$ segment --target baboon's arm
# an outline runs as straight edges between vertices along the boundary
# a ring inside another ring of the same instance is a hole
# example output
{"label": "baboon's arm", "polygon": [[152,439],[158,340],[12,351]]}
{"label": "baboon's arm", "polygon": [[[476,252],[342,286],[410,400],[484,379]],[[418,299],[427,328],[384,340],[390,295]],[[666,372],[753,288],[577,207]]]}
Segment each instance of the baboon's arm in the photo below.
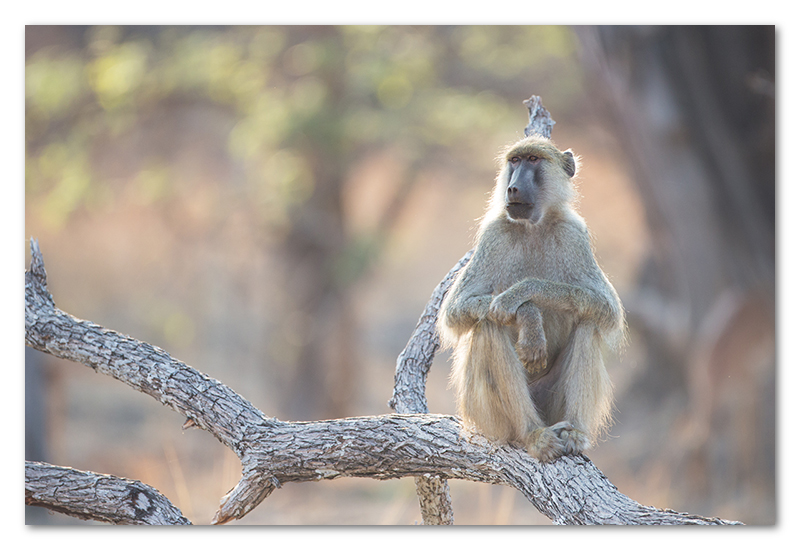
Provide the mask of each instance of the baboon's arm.
{"label": "baboon's arm", "polygon": [[474,325],[486,317],[493,298],[491,284],[491,271],[488,266],[498,265],[496,255],[488,250],[484,243],[480,242],[477,247],[473,256],[454,283],[444,300],[442,308],[443,320],[447,328],[459,335],[471,330]]}
{"label": "baboon's arm", "polygon": [[521,305],[529,301],[541,309],[571,312],[579,319],[592,321],[601,326],[612,328],[618,326],[622,314],[613,292],[604,288],[596,289],[559,282],[533,278],[528,278],[516,283],[493,300],[490,310],[493,317],[501,319],[505,316],[514,316]]}
{"label": "baboon's arm", "polygon": [[444,320],[446,325],[457,334],[461,334],[471,329],[476,323],[485,318],[488,312],[493,296],[488,294],[470,296],[463,294],[452,297],[455,298],[446,304],[444,312]]}

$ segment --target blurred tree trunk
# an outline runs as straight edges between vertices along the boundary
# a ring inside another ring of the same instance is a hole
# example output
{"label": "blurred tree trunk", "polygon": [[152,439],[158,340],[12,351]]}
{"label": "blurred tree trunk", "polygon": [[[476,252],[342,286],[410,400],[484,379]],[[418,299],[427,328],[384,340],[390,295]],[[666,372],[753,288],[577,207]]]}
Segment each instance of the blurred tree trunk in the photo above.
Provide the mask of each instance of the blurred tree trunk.
{"label": "blurred tree trunk", "polygon": [[305,420],[343,417],[352,414],[353,381],[356,370],[355,319],[349,294],[350,281],[339,275],[347,244],[343,205],[343,191],[347,173],[346,154],[341,113],[346,110],[346,96],[342,79],[344,72],[341,37],[333,27],[320,27],[312,31],[316,39],[325,44],[330,59],[320,71],[326,92],[326,105],[314,120],[314,126],[296,133],[293,144],[305,155],[304,161],[312,168],[314,186],[312,196],[295,210],[284,246],[287,262],[287,291],[300,329],[303,333],[293,373],[286,410],[292,419]]}
{"label": "blurred tree trunk", "polygon": [[[635,180],[644,203],[652,241],[651,255],[643,269],[637,294],[626,299],[633,338],[645,342],[648,371],[632,389],[633,397],[662,403],[677,396],[685,412],[679,433],[656,436],[651,454],[669,457],[682,471],[682,488],[707,505],[727,499],[758,497],[774,503],[775,281],[775,29],[771,26],[703,26],[579,28],[583,61],[598,92],[595,98],[607,115],[606,125],[615,133],[630,159]],[[774,520],[774,508],[762,511],[764,521]]]}
{"label": "blurred tree trunk", "polygon": [[[44,461],[49,459],[48,445],[47,404],[47,384],[45,366],[42,353],[26,347],[24,359],[25,363],[25,386],[24,390],[25,404],[25,461]],[[48,523],[49,518],[47,513],[44,509],[25,505],[25,525]]]}

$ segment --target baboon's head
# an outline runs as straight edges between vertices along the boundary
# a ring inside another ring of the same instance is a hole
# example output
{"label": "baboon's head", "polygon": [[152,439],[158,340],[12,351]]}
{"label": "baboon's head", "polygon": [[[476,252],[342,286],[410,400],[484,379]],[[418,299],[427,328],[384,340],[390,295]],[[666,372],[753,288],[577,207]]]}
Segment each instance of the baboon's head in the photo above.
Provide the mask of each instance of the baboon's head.
{"label": "baboon's head", "polygon": [[550,208],[557,204],[570,201],[573,193],[571,178],[576,174],[576,161],[571,150],[561,151],[548,139],[538,136],[534,136],[523,139],[510,147],[501,155],[502,168],[498,177],[495,200],[499,202],[501,193],[506,214],[511,220],[536,224]]}

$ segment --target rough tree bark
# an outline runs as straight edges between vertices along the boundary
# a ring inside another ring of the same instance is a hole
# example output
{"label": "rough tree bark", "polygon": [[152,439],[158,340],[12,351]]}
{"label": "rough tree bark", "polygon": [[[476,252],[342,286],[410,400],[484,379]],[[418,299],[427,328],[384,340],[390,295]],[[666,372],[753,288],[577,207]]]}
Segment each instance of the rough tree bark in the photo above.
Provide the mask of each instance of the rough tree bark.
{"label": "rough tree bark", "polygon": [[[288,482],[313,481],[347,476],[389,479],[411,476],[434,476],[508,485],[520,490],[538,510],[558,524],[728,524],[732,522],[646,507],[621,494],[585,456],[566,457],[553,464],[542,464],[519,448],[495,445],[479,434],[466,432],[457,417],[431,414],[395,414],[310,422],[284,422],[268,417],[228,387],[173,358],[166,351],[56,309],[47,287],[43,260],[36,241],[31,240],[32,266],[26,273],[26,344],[54,356],[79,362],[151,396],[187,418],[187,424],[207,430],[235,452],[242,462],[242,480],[224,497],[212,523],[220,524],[243,517],[277,488]],[[138,482],[70,470],[76,482],[67,485],[63,474],[43,478],[40,473],[54,467],[38,463],[26,464],[26,502],[74,516],[118,523],[144,519],[173,524],[187,523],[180,513],[165,500],[158,500],[161,511],[154,511],[157,492]],[[100,480],[113,480],[116,484],[100,491]],[[126,511],[102,512],[126,502]],[[80,492],[81,482],[95,489]]]}
{"label": "rough tree bark", "polygon": [[189,525],[190,523],[170,501],[155,489],[141,482],[103,474],[88,472],[36,462],[28,461],[26,465],[25,501],[27,505],[40,506],[86,520],[95,520],[118,524],[151,525]]}
{"label": "rough tree bark", "polygon": [[[392,406],[399,414],[304,422],[285,422],[270,418],[230,388],[170,356],[166,351],[58,310],[48,290],[43,259],[36,240],[31,240],[31,265],[25,276],[26,324],[26,345],[57,357],[79,362],[151,396],[188,419],[184,426],[204,428],[236,453],[242,464],[242,480],[224,496],[212,522],[219,525],[244,516],[284,483],[331,479],[344,476],[386,479],[415,476],[425,523],[453,523],[446,479],[454,478],[515,487],[541,512],[557,524],[732,524],[739,523],[644,506],[621,494],[585,456],[564,457],[551,464],[541,463],[519,448],[497,445],[477,433],[466,431],[457,417],[426,413],[425,381],[438,341],[434,325],[440,302],[458,272],[472,254],[467,253],[437,287],[398,363]],[[188,524],[182,514],[155,490],[139,482],[36,463],[26,463],[26,502],[78,517],[116,523]]]}

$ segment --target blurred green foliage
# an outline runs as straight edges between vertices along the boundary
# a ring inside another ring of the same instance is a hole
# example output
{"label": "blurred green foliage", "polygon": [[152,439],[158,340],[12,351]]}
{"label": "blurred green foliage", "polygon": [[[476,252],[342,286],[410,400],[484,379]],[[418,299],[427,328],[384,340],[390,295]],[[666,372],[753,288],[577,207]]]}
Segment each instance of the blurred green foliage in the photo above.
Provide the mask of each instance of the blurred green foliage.
{"label": "blurred green foliage", "polygon": [[522,127],[525,115],[520,102],[532,93],[547,94],[550,109],[573,100],[576,90],[575,40],[566,27],[375,27],[124,27],[56,27],[70,39],[57,46],[48,43],[45,30],[29,27],[29,52],[26,64],[26,194],[30,214],[51,229],[62,228],[75,212],[132,196],[143,204],[163,203],[173,197],[169,161],[154,153],[136,159],[138,175],[130,179],[131,194],[109,186],[96,167],[99,146],[134,130],[144,116],[174,102],[202,102],[225,111],[232,121],[227,148],[233,161],[241,163],[251,203],[266,224],[289,224],[292,209],[308,201],[321,181],[311,158],[324,146],[329,169],[340,173],[363,152],[390,145],[404,149],[409,160],[430,160],[440,149],[458,145],[457,157],[468,160],[470,150],[501,129]]}

